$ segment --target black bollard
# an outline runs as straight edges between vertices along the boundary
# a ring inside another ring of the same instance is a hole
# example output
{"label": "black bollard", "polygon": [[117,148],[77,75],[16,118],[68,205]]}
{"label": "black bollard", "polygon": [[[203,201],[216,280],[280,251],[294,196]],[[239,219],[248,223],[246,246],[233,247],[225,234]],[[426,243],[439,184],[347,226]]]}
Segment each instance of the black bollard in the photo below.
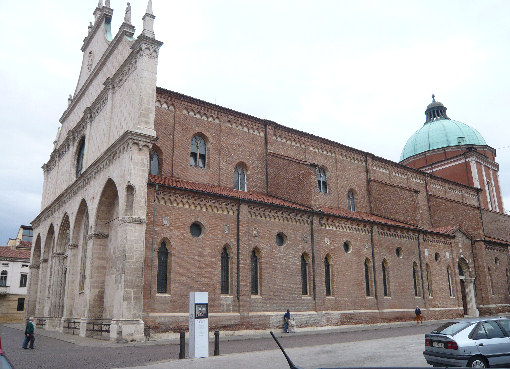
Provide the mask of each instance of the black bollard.
{"label": "black bollard", "polygon": [[214,356],[218,356],[220,355],[219,346],[219,335],[220,333],[217,329],[214,333],[215,338],[214,355]]}
{"label": "black bollard", "polygon": [[185,332],[180,332],[180,346],[179,359],[185,359]]}

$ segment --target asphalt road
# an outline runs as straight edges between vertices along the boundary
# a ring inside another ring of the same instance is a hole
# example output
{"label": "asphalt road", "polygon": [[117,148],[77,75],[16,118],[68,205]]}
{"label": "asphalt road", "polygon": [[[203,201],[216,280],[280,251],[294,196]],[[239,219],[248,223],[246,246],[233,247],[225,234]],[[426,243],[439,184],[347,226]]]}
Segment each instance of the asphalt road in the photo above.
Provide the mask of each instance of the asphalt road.
{"label": "asphalt road", "polygon": [[[35,350],[21,350],[23,335],[21,330],[0,324],[3,349],[16,368],[47,368],[78,369],[121,368],[145,366],[155,364],[154,368],[235,368],[242,364],[243,367],[269,369],[288,366],[271,337],[265,338],[231,339],[220,336],[220,357],[213,357],[208,359],[178,360],[179,344],[162,341],[154,341],[131,344],[119,344],[95,340],[92,344],[83,343],[77,344],[46,336],[42,332],[36,335]],[[307,334],[285,334],[280,340],[298,366],[308,367],[329,366],[378,366],[385,362],[387,366],[396,365],[400,362],[402,366],[426,366],[421,352],[423,348],[423,334],[430,331],[437,323],[427,323],[421,326],[389,327],[381,328],[367,327],[367,330],[356,330],[340,332],[319,331]],[[211,342],[209,355],[213,355],[214,346]],[[417,360],[410,361],[411,357]]]}

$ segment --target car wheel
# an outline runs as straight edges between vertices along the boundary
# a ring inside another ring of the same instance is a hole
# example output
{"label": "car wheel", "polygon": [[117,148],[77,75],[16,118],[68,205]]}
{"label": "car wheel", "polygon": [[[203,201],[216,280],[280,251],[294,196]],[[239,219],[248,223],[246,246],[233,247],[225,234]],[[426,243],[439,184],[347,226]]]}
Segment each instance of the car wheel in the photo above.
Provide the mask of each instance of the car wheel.
{"label": "car wheel", "polygon": [[488,368],[489,366],[486,359],[482,357],[478,356],[477,356],[470,359],[467,364],[467,367],[473,367]]}

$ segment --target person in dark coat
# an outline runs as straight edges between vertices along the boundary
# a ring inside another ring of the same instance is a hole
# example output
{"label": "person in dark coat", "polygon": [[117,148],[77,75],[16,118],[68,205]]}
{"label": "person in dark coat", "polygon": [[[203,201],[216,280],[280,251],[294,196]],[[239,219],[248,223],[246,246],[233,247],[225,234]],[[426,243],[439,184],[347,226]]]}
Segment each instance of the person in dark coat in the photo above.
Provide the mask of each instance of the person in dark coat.
{"label": "person in dark coat", "polygon": [[288,330],[290,319],[290,312],[288,308],[286,312],[284,315],[284,333],[289,333]]}
{"label": "person in dark coat", "polygon": [[22,347],[23,349],[27,349],[27,344],[29,344],[29,349],[34,349],[34,345],[35,339],[34,333],[35,329],[33,321],[35,319],[32,317],[30,317],[25,329],[25,338]]}
{"label": "person in dark coat", "polygon": [[416,319],[417,325],[421,323],[422,324],[423,324],[423,320],[422,316],[421,309],[417,306],[415,310]]}

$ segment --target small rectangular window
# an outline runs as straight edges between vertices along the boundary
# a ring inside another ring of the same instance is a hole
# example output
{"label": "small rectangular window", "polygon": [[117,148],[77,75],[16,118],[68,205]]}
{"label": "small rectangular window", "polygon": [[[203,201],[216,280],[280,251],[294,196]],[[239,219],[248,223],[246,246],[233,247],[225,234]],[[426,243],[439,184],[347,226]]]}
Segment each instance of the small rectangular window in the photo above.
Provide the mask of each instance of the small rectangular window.
{"label": "small rectangular window", "polygon": [[17,311],[24,311],[25,298],[18,298],[17,309]]}
{"label": "small rectangular window", "polygon": [[28,275],[26,274],[21,274],[20,280],[20,284],[19,287],[26,287],[27,285],[27,281]]}

